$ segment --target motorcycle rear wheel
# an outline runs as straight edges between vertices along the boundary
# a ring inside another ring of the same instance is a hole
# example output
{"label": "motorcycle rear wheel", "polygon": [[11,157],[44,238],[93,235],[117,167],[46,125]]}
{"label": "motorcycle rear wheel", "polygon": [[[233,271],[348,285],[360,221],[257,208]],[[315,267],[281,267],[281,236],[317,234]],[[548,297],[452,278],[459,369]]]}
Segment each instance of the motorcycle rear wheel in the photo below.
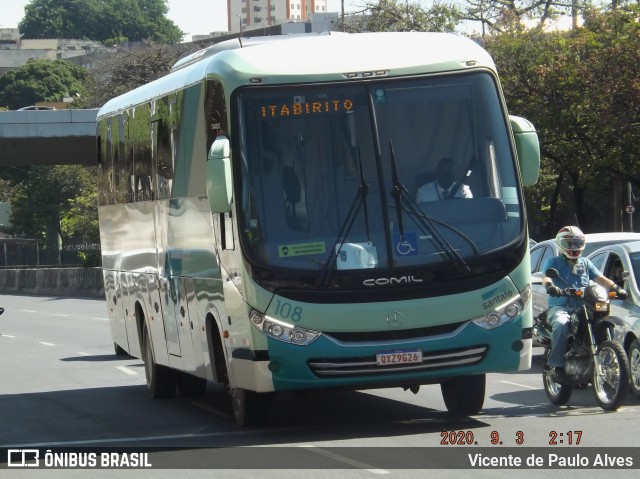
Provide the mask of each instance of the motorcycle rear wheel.
{"label": "motorcycle rear wheel", "polygon": [[599,344],[597,355],[599,366],[594,366],[593,383],[594,393],[596,400],[602,409],[609,411],[616,410],[624,400],[628,391],[629,377],[629,367],[627,355],[622,347],[619,343],[607,340]]}
{"label": "motorcycle rear wheel", "polygon": [[573,391],[573,386],[569,384],[562,384],[555,382],[553,370],[548,364],[548,358],[550,351],[547,347],[545,350],[542,375],[545,392],[549,400],[552,404],[560,406],[566,404],[569,400]]}

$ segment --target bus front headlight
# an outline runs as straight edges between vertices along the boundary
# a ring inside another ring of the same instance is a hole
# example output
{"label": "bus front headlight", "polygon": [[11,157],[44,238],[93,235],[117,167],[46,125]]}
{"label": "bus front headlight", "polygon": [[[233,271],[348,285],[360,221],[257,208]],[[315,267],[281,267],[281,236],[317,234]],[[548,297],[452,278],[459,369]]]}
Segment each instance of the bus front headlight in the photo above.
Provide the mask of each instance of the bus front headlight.
{"label": "bus front headlight", "polygon": [[287,323],[262,314],[254,310],[250,315],[251,323],[265,334],[277,340],[292,344],[301,345],[307,345],[317,339],[321,334],[320,332],[292,325]]}
{"label": "bus front headlight", "polygon": [[490,330],[508,323],[521,314],[531,299],[531,288],[528,284],[523,291],[512,299],[498,306],[493,310],[487,312],[484,316],[473,319],[474,323],[484,329]]}

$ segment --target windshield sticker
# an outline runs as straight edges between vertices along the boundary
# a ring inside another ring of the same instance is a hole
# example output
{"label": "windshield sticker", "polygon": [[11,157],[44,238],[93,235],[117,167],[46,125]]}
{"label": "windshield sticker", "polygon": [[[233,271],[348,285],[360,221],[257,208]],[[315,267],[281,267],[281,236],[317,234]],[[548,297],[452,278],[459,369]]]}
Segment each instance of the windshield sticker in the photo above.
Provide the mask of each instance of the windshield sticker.
{"label": "windshield sticker", "polygon": [[402,239],[400,233],[393,233],[394,255],[397,256],[414,256],[418,255],[418,246],[416,234],[415,232],[405,232]]}
{"label": "windshield sticker", "polygon": [[300,256],[307,255],[324,254],[326,251],[325,242],[315,242],[313,243],[307,243],[283,245],[278,246],[278,256],[282,258]]}
{"label": "windshield sticker", "polygon": [[352,110],[354,105],[352,99],[339,99],[335,100],[316,101],[308,102],[297,102],[278,104],[264,105],[260,107],[260,112],[261,118],[279,118],[292,116],[313,115],[313,114],[326,113],[347,112]]}

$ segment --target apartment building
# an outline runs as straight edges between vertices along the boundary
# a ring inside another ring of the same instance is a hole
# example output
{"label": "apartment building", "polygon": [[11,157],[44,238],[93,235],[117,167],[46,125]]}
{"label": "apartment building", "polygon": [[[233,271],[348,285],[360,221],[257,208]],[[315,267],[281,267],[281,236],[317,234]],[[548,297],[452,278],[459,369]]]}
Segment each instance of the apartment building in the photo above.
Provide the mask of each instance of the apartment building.
{"label": "apartment building", "polygon": [[228,22],[228,28],[230,32],[235,33],[241,32],[247,29],[265,27],[288,22],[297,21],[303,22],[311,19],[311,15],[323,14],[327,13],[327,6],[328,0],[227,0]]}

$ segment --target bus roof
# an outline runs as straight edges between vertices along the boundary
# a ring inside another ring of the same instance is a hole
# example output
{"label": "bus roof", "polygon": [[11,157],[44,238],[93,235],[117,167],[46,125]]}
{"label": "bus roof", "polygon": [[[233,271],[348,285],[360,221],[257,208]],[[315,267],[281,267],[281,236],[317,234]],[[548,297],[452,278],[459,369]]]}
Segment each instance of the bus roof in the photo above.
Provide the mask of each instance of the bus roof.
{"label": "bus roof", "polygon": [[235,40],[197,52],[175,63],[172,73],[107,102],[98,112],[98,116],[128,108],[133,105],[163,96],[224,72],[229,81],[227,87],[232,90],[239,86],[253,83],[270,84],[298,82],[345,81],[345,79],[457,71],[480,67],[495,70],[495,65],[489,54],[475,42],[468,38],[453,34],[424,32],[378,32],[353,34],[311,34],[299,36],[265,37]]}

